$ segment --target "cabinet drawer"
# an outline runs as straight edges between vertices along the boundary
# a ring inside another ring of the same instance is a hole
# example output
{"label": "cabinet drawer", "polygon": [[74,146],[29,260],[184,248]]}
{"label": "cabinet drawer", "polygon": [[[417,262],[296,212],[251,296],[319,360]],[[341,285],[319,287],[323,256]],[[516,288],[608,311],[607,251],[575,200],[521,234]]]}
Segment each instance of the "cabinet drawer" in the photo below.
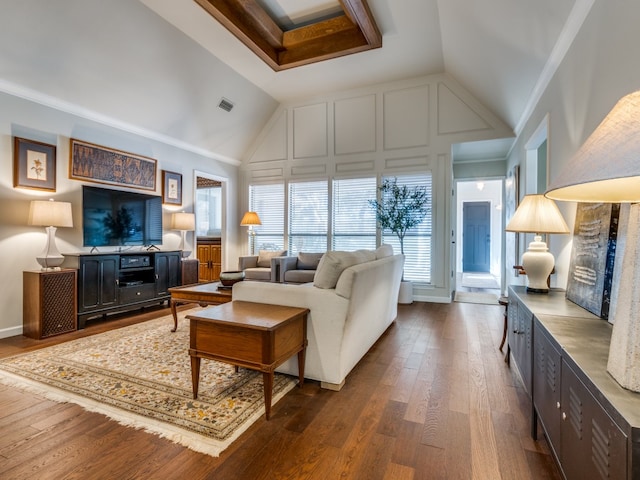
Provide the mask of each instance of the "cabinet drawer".
{"label": "cabinet drawer", "polygon": [[140,301],[151,299],[155,297],[155,284],[144,284],[132,286],[121,287],[119,291],[120,295],[120,304],[133,303]]}

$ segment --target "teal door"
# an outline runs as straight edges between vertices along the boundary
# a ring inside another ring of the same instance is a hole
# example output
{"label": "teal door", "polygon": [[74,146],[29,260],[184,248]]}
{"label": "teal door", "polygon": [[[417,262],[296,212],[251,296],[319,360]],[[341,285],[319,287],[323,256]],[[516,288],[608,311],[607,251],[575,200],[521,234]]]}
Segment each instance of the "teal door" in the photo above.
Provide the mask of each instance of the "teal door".
{"label": "teal door", "polygon": [[465,202],[463,205],[463,272],[490,272],[490,246],[491,242],[490,229],[490,202]]}

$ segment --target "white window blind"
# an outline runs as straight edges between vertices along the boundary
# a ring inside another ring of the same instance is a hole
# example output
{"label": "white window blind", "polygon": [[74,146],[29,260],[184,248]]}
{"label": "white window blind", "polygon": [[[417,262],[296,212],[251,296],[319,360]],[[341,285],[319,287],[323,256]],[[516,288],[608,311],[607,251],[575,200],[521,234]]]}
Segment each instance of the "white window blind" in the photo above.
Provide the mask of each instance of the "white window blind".
{"label": "white window blind", "polygon": [[[425,186],[430,204],[429,213],[423,222],[416,227],[408,231],[404,239],[405,264],[404,269],[404,279],[416,282],[431,283],[432,228],[433,195],[431,171],[417,174],[400,175],[396,176],[398,185],[417,186]],[[400,244],[397,236],[389,230],[384,230],[382,234],[382,242],[393,245],[395,253],[401,253]],[[392,179],[395,177],[386,177]]]}
{"label": "white window blind", "polygon": [[352,251],[360,249],[376,249],[376,218],[375,211],[367,201],[375,199],[377,190],[376,177],[366,177],[368,178],[342,179],[333,181],[332,228],[332,250],[339,250]]}
{"label": "white window blind", "polygon": [[328,216],[328,183],[325,179],[321,181],[295,182],[289,183],[289,226],[288,245],[289,255],[295,255],[300,252],[325,252],[327,248]]}
{"label": "white window blind", "polygon": [[284,213],[285,209],[284,192],[284,183],[276,183],[278,184],[252,185],[249,188],[249,209],[258,213],[262,225],[253,227],[255,234],[254,238],[255,245],[250,245],[250,249],[257,254],[259,250],[280,250],[284,249]]}

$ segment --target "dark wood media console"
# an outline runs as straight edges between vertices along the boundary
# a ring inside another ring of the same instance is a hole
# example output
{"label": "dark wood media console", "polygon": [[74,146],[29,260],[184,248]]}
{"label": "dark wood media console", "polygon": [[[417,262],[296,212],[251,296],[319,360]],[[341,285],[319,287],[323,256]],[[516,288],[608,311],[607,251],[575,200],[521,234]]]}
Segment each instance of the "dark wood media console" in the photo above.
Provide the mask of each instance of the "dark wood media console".
{"label": "dark wood media console", "polygon": [[64,268],[77,269],[78,300],[77,305],[78,328],[83,329],[87,319],[163,303],[170,300],[169,288],[181,285],[181,251],[137,251],[122,253],[87,253],[65,254]]}

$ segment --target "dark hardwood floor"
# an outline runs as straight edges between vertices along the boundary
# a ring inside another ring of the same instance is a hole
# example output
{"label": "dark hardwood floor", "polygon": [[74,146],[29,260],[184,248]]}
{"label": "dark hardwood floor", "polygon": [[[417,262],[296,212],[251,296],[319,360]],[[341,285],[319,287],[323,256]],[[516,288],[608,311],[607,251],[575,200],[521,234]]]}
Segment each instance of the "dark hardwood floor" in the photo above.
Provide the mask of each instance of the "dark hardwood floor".
{"label": "dark hardwood floor", "polygon": [[[502,308],[496,305],[417,303],[399,306],[399,318],[350,374],[341,392],[322,390],[317,382],[307,381],[302,389],[294,389],[273,407],[271,421],[259,420],[218,458],[196,453],[156,436],[122,426],[101,415],[87,412],[72,404],[61,404],[0,384],[0,479],[240,479],[245,480],[270,479],[385,479],[561,479],[544,438],[535,441],[529,437],[529,416],[531,405],[515,373],[508,369],[498,348],[503,328]],[[39,342],[21,336],[0,340],[0,358],[13,354],[169,314],[168,308],[103,322],[90,322],[85,330]]]}

